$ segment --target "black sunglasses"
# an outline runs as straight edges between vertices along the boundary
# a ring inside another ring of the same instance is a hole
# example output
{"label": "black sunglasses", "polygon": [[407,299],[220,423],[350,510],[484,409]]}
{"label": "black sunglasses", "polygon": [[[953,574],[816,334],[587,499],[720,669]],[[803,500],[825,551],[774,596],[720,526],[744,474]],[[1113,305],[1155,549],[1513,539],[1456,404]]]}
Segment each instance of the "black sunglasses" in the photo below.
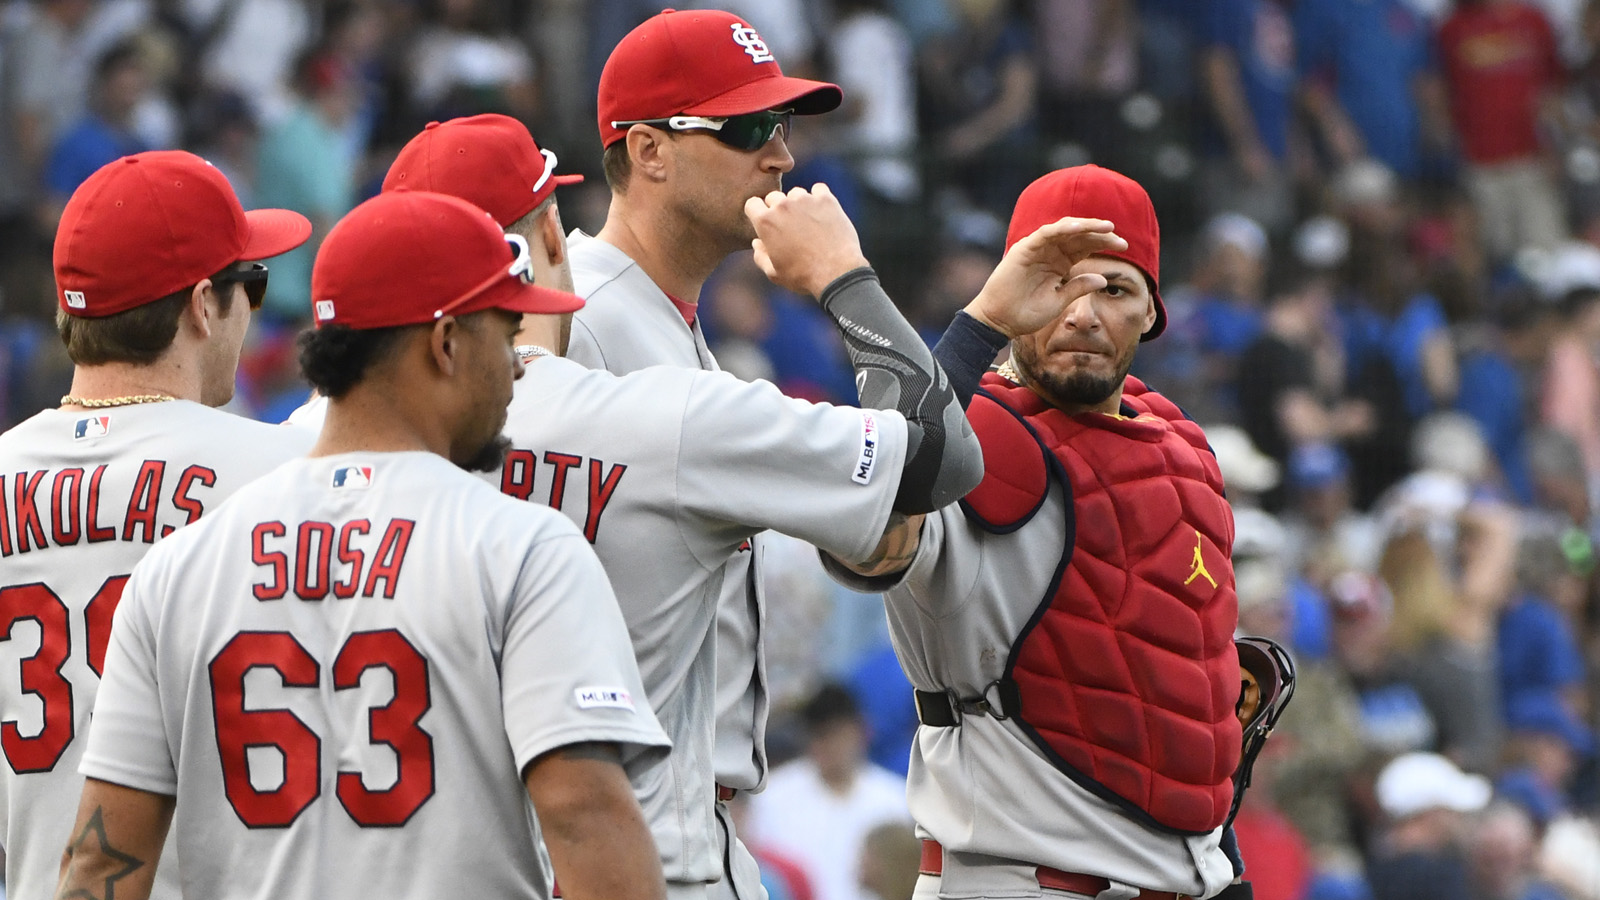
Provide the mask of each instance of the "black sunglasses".
{"label": "black sunglasses", "polygon": [[682,115],[659,119],[612,121],[613,128],[626,128],[637,123],[674,131],[704,130],[726,145],[748,152],[758,150],[781,133],[786,138],[791,133],[793,110],[774,111],[770,110],[728,117],[706,117]]}
{"label": "black sunglasses", "polygon": [[244,269],[236,269],[231,266],[214,276],[211,280],[219,293],[233,284],[239,284],[244,287],[249,305],[252,310],[259,310],[264,302],[269,273],[266,264],[259,262],[254,262]]}

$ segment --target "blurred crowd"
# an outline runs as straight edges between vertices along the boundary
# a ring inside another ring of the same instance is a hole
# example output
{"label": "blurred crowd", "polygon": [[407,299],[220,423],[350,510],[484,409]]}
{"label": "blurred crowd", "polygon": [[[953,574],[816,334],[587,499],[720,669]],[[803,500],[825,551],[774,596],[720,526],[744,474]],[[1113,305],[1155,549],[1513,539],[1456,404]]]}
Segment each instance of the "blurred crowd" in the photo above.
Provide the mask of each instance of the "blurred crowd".
{"label": "blurred crowd", "polygon": [[[1165,336],[1141,349],[1133,370],[1206,425],[1234,501],[1241,630],[1282,640],[1301,666],[1297,697],[1265,753],[1237,826],[1260,900],[1462,897],[1485,900],[1600,900],[1600,780],[1594,731],[1600,658],[1600,165],[1600,2],[1561,0],[700,0],[747,17],[788,72],[833,80],[845,89],[841,110],[795,123],[791,183],[827,182],[846,205],[890,293],[932,341],[997,262],[1012,201],[1031,179],[1055,167],[1095,161],[1133,176],[1149,189],[1164,227]],[[247,206],[291,207],[316,223],[310,246],[273,262],[268,301],[242,362],[236,412],[277,421],[304,398],[291,343],[308,318],[310,263],[321,234],[376,187],[398,148],[428,121],[493,110],[515,116],[588,183],[561,192],[565,222],[594,233],[607,208],[594,113],[598,73],[613,45],[659,5],[638,0],[0,0],[0,428],[56,403],[71,373],[54,331],[49,249],[64,200],[97,167],[136,150],[184,146],[226,172]],[[915,860],[901,789],[915,712],[885,636],[881,607],[832,587],[807,548],[778,541],[770,552],[775,756],[792,760],[745,809],[776,900],[910,900],[903,860]],[[809,302],[771,287],[746,256],[731,258],[703,295],[706,329],[723,367],[811,399],[855,400],[852,376],[832,326]]]}

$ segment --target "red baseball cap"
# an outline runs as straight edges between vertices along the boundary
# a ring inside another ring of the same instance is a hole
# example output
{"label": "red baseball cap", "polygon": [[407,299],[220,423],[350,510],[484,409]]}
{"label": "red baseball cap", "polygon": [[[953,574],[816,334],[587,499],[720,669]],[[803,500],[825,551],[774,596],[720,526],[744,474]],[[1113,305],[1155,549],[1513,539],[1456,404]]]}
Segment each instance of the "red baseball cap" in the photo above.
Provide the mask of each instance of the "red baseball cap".
{"label": "red baseball cap", "polygon": [[827,113],[838,107],[843,96],[838,85],[786,76],[756,30],[733,14],[715,10],[676,11],[667,9],[635,28],[614,48],[601,73],[598,98],[598,118],[602,145],[608,147],[625,136],[628,127],[615,127],[613,122],[660,119],[678,115],[725,117],[785,107],[803,115]]}
{"label": "red baseball cap", "polygon": [[312,275],[313,314],[316,325],[340,324],[358,330],[432,322],[446,314],[463,315],[492,308],[524,313],[567,313],[583,307],[583,300],[572,294],[535,285],[526,241],[519,236],[505,234],[488,213],[460,198],[438,193],[405,190],[384,192],[358,206],[331,229],[318,252]]}
{"label": "red baseball cap", "polygon": [[290,251],[307,240],[313,227],[300,213],[280,209],[244,210],[226,177],[206,160],[185,151],[150,151],[121,158],[100,168],[75,190],[64,209],[54,241],[53,262],[59,307],[70,315],[93,318],[113,315],[167,296],[214,275],[238,260],[261,260]]}
{"label": "red baseball cap", "polygon": [[1016,203],[1006,238],[1006,249],[1043,226],[1064,217],[1100,218],[1113,222],[1115,233],[1126,240],[1128,247],[1123,251],[1108,251],[1098,254],[1125,261],[1137,267],[1148,277],[1156,310],[1155,323],[1141,336],[1142,341],[1153,340],[1165,330],[1167,317],[1159,292],[1160,235],[1158,222],[1149,196],[1137,182],[1117,172],[1094,165],[1083,165],[1058,170],[1042,176],[1023,190]]}
{"label": "red baseball cap", "polygon": [[442,193],[462,198],[489,212],[502,227],[507,227],[529,213],[554,192],[556,186],[582,182],[583,175],[554,175],[557,158],[551,150],[539,148],[522,122],[502,114],[485,114],[430,123],[403,147],[384,179],[382,190],[406,189]]}

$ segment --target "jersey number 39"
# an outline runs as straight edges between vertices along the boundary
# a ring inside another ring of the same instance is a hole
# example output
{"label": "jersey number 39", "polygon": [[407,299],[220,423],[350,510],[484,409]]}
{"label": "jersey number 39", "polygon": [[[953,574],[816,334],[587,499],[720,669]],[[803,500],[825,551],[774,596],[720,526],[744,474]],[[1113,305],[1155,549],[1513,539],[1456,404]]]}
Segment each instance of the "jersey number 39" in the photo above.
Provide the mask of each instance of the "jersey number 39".
{"label": "jersey number 39", "polygon": [[[38,734],[25,738],[15,719],[0,725],[0,744],[8,764],[18,774],[50,772],[74,737],[75,720],[73,687],[62,672],[71,651],[71,617],[67,604],[43,582],[8,586],[0,590],[0,640],[8,640],[15,625],[32,620],[39,628],[39,649],[20,663],[19,681],[22,693],[38,696],[42,706],[42,726]],[[121,575],[106,579],[83,610],[88,664],[96,676],[101,675],[109,641],[112,618],[129,576]]]}
{"label": "jersey number 39", "polygon": [[[227,798],[242,822],[252,828],[288,827],[321,793],[321,738],[289,709],[246,709],[244,681],[251,669],[270,668],[278,673],[285,687],[319,687],[322,666],[287,632],[241,632],[231,639],[209,664],[217,742]],[[418,725],[431,704],[427,661],[400,632],[391,629],[354,633],[337,653],[332,669],[334,691],[358,688],[363,673],[372,668],[387,668],[395,682],[392,702],[368,711],[370,742],[388,746],[396,754],[398,779],[386,790],[367,789],[359,772],[338,772],[335,795],[353,821],[364,827],[401,827],[433,795],[435,781],[432,737]],[[252,748],[274,748],[282,754],[283,782],[272,790],[257,790],[250,777],[248,751]]]}

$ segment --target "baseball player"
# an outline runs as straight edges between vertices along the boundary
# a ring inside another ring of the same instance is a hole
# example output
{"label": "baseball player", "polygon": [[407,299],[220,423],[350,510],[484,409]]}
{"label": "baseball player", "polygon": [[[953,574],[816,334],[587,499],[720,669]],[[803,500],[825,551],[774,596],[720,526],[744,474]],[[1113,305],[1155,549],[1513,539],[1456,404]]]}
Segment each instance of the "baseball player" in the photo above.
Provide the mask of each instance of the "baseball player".
{"label": "baseball player", "polygon": [[[1149,197],[1133,180],[1097,166],[1082,166],[1049,173],[1022,192],[1010,224],[1007,245],[1061,215],[1102,217],[1113,222],[1127,249],[1099,253],[1074,265],[1073,274],[1101,278],[1105,287],[1072,301],[1042,329],[1010,339],[1010,361],[983,379],[968,415],[984,447],[985,478],[962,502],[898,529],[910,555],[878,566],[829,566],[845,584],[886,594],[894,649],[915,688],[920,721],[910,765],[907,797],[925,843],[918,898],[1023,896],[1047,891],[1102,898],[1212,897],[1228,887],[1238,873],[1222,843],[1241,755],[1240,673],[1233,637],[1237,614],[1230,554],[1234,526],[1216,463],[1200,430],[1167,400],[1127,374],[1139,342],[1159,336],[1166,321],[1159,293],[1159,229]],[[965,343],[999,351],[1007,338],[960,316],[940,347],[940,360]],[[953,383],[975,383],[983,371],[946,361]]]}
{"label": "baseball player", "polygon": [[661,869],[624,766],[661,761],[668,743],[648,706],[617,606],[598,562],[576,527],[551,511],[511,501],[463,469],[493,469],[506,449],[500,431],[521,363],[511,348],[523,313],[567,313],[582,303],[573,295],[532,286],[526,244],[507,239],[487,213],[457,198],[410,190],[385,193],[353,210],[325,239],[313,272],[316,330],[301,340],[301,367],[330,403],[312,457],[289,464],[245,489],[201,524],[162,544],[135,570],[113,629],[101,697],[81,768],[89,776],[63,871],[61,895],[142,896],[169,817],[177,839],[185,894],[203,897],[325,897],[550,896],[552,867],[567,898],[660,898]]}
{"label": "baseball player", "polygon": [[[776,190],[795,163],[786,145],[791,116],[823,114],[839,106],[842,94],[836,85],[786,76],[758,32],[745,21],[724,11],[661,12],[627,35],[608,58],[599,85],[598,121],[612,201],[605,225],[594,238],[575,231],[571,239],[575,286],[587,305],[575,316],[569,359],[623,375],[654,364],[713,370],[719,368],[704,340],[696,306],[705,279],[731,253],[749,248],[754,233],[741,208],[746,199]],[[758,790],[766,776],[765,735],[768,706],[761,635],[764,604],[760,571],[761,539],[755,536],[723,562],[717,669],[716,794],[724,802],[737,790]],[[729,837],[727,883],[741,900],[760,900],[759,873],[749,853]],[[733,835],[733,819],[719,806],[722,831]]]}
{"label": "baseball player", "polygon": [[[767,524],[820,537],[827,547],[879,534],[887,506],[850,515],[851,504],[883,503],[882,491],[900,492],[898,480],[927,479],[931,472],[910,472],[888,455],[898,443],[895,412],[873,414],[871,447],[862,413],[796,404],[767,387],[749,385],[721,373],[651,369],[619,378],[546,357],[566,332],[565,317],[530,316],[529,377],[520,383],[508,430],[516,443],[500,481],[507,493],[561,508],[589,534],[618,592],[653,704],[676,742],[670,770],[645,774],[634,782],[660,845],[671,891],[701,895],[724,874],[724,834],[714,820],[710,750],[714,673],[721,665],[710,637],[711,603],[726,578],[723,564],[752,532]],[[484,192],[525,197],[528,181],[507,164],[488,171],[444,163],[481,154],[505,132],[450,122],[413,140],[397,161],[432,188],[499,205]],[[1042,293],[1046,319],[1061,308],[1054,287],[1073,259],[1101,246],[1122,246],[1103,223],[1079,223],[1044,234],[1007,262],[1007,271],[1043,272],[1050,290],[1039,292],[1022,285],[999,295],[1011,303]],[[786,208],[767,228],[809,209],[811,228],[777,239],[781,260],[803,251],[836,255],[835,272],[863,263],[853,230],[831,197],[823,190],[771,201]],[[852,320],[882,341],[892,337],[909,349],[900,370],[911,374],[930,359],[869,278],[851,290],[867,290],[866,307]],[[931,428],[933,413],[954,415],[954,405],[905,390],[903,408]],[[560,241],[530,241],[533,269],[560,279]],[[897,378],[864,361],[866,396],[884,397]],[[830,472],[864,463],[867,469],[841,493]],[[1038,311],[1002,309],[979,313],[1006,322]],[[316,428],[319,403],[298,410],[295,420]],[[797,289],[821,294],[828,281],[789,281]],[[696,441],[694,452],[678,447],[679,437]],[[932,509],[943,497],[920,501]],[[987,297],[973,307],[986,311]]]}
{"label": "baseball player", "polygon": [[[966,491],[972,458],[958,414],[961,397],[945,394],[931,356],[865,267],[850,222],[824,186],[748,201],[758,240],[756,260],[778,284],[818,297],[844,334],[860,381],[864,409],[816,405],[785,397],[768,382],[748,383],[722,372],[658,366],[619,377],[552,357],[535,356],[512,404],[507,432],[514,444],[501,475],[502,491],[560,509],[580,525],[605,564],[629,627],[650,700],[675,744],[670,764],[633,781],[662,854],[670,897],[708,897],[729,893],[726,854],[738,846],[717,819],[712,752],[720,649],[715,620],[728,560],[742,543],[763,529],[779,530],[856,561],[877,560],[896,551],[879,540],[892,517],[942,507]],[[1072,260],[1101,247],[1122,247],[1106,222],[1076,220],[1044,229],[1002,264],[1003,274],[1034,287],[975,299],[969,308],[1007,334],[1021,334],[1050,319],[1083,283],[1060,286]],[[561,325],[548,320],[528,330],[545,342],[556,340]]]}
{"label": "baseball player", "polygon": [[[78,767],[105,660],[112,618],[134,564],[175,530],[212,511],[240,486],[310,448],[307,436],[211,409],[230,400],[245,331],[263,296],[268,270],[258,262],[300,245],[311,233],[308,220],[283,209],[244,211],[227,180],[205,161],[186,152],[148,152],[120,159],[92,174],[67,202],[53,248],[60,332],[75,366],[72,387],[59,408],[43,411],[0,436],[0,748],[0,836],[6,859],[5,884],[15,899],[52,896],[83,784]],[[156,893],[177,897],[176,865]]]}

